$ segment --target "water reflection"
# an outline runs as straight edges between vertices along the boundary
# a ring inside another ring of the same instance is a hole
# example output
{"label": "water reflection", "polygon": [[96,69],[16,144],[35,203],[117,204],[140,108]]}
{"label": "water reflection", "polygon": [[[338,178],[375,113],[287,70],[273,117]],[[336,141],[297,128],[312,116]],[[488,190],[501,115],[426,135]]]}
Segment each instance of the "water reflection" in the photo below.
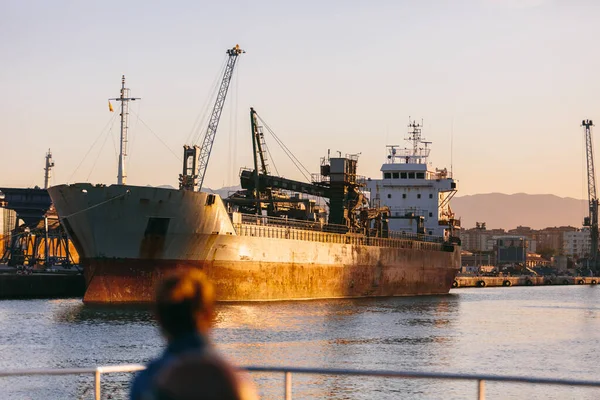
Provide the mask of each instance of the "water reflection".
{"label": "water reflection", "polygon": [[[598,360],[592,349],[600,346],[600,287],[571,287],[461,289],[448,296],[403,298],[261,303],[219,304],[216,310],[213,340],[221,353],[239,364],[282,365],[367,369],[389,369],[502,374],[557,376],[595,380]],[[86,307],[78,300],[0,301],[0,368],[73,367],[126,363],[143,363],[160,353],[164,345],[149,307]],[[475,395],[475,385],[471,383],[397,380],[370,378],[297,375],[293,377],[295,398],[367,399],[382,398],[461,399]],[[90,377],[40,377],[0,380],[0,399],[47,398],[92,398]],[[598,392],[558,387],[550,391],[541,386],[489,385],[488,398],[583,398],[596,399]],[[283,379],[281,374],[255,374],[263,398],[281,398]],[[108,394],[114,398],[125,398],[131,375],[108,375],[104,380]]]}
{"label": "water reflection", "polygon": [[142,323],[148,323],[155,324],[155,319],[150,306],[139,305],[113,306],[85,305],[80,301],[69,307],[61,307],[54,314],[55,322],[75,324],[85,323],[104,324],[119,324]]}

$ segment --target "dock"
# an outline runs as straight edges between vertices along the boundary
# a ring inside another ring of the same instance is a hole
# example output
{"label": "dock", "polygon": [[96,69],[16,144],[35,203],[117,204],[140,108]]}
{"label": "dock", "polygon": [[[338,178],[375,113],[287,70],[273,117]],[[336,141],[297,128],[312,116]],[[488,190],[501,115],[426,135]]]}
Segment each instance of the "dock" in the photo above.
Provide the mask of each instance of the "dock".
{"label": "dock", "polygon": [[561,285],[595,285],[600,281],[600,277],[564,276],[457,276],[452,285],[453,288],[466,287],[493,287],[528,286]]}
{"label": "dock", "polygon": [[62,298],[83,297],[85,290],[85,281],[83,275],[75,271],[41,272],[36,272],[29,274],[18,274],[14,268],[0,266],[0,299],[28,299],[51,298]]}

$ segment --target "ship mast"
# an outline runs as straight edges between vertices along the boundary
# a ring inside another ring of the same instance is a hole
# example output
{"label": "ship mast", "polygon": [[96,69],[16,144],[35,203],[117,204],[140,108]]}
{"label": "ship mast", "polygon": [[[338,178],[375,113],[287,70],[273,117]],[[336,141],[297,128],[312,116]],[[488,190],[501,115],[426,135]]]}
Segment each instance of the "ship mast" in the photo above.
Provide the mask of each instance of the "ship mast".
{"label": "ship mast", "polygon": [[52,173],[52,169],[54,166],[54,162],[52,158],[52,154],[50,149],[49,149],[47,155],[46,153],[45,161],[45,165],[44,172],[45,170],[44,179],[44,189],[48,189],[50,186],[50,181]]}
{"label": "ship mast", "polygon": [[139,100],[140,98],[129,97],[130,93],[130,89],[125,87],[125,77],[123,74],[122,79],[122,86],[119,98],[113,98],[108,100],[121,101],[120,126],[120,149],[118,169],[118,185],[125,185],[127,177],[126,170],[125,159],[127,155],[127,146],[128,120],[129,114],[128,109],[129,101]]}

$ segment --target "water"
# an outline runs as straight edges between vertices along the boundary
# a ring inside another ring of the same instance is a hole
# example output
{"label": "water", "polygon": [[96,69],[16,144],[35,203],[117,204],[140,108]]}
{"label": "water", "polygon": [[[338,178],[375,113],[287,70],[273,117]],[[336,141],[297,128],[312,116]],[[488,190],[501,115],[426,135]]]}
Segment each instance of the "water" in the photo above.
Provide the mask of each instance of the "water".
{"label": "water", "polygon": [[[548,286],[474,289],[453,289],[450,295],[430,297],[237,304],[218,306],[213,339],[218,349],[229,359],[240,364],[372,369],[392,369],[468,373],[502,374],[579,379],[599,379],[600,357],[596,351],[600,345],[600,286]],[[127,363],[143,363],[161,352],[163,343],[149,309],[140,308],[103,308],[85,306],[77,299],[62,300],[0,301],[0,369],[55,367],[82,367]],[[294,375],[294,398],[365,399],[379,398],[452,399],[476,398],[476,384],[472,382],[457,382],[398,380],[375,378],[306,376]],[[92,376],[44,377],[0,378],[0,399],[93,399]],[[550,399],[600,399],[600,389],[487,383],[487,399],[545,398]],[[131,374],[103,375],[103,398],[126,398]],[[283,383],[281,374],[252,374],[263,398],[281,398]]]}

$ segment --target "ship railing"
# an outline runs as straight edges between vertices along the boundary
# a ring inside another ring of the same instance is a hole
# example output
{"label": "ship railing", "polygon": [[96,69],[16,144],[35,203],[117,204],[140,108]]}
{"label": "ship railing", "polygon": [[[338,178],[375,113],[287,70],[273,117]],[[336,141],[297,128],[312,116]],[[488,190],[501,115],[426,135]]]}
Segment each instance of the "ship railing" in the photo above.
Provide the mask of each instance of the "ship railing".
{"label": "ship railing", "polygon": [[430,235],[414,233],[399,231],[388,231],[388,238],[393,239],[404,239],[420,241],[424,242],[437,243],[443,243],[445,239],[441,238],[443,237]]}
{"label": "ship railing", "polygon": [[258,237],[276,239],[284,239],[328,243],[382,247],[439,251],[454,251],[454,247],[451,243],[446,246],[438,237],[428,237],[427,235],[407,234],[401,235],[396,238],[371,237],[363,235],[350,233],[344,234],[334,233],[316,230],[296,229],[287,227],[241,224],[232,224],[238,236],[243,236]]}
{"label": "ship railing", "polygon": [[318,221],[308,221],[285,218],[277,217],[263,216],[247,214],[241,214],[242,218],[242,224],[258,225],[307,230],[335,233],[346,233],[349,229],[344,225],[328,224]]}
{"label": "ship railing", "polygon": [[[421,379],[451,381],[466,381],[474,383],[473,391],[477,400],[486,400],[486,382],[493,382],[519,384],[533,384],[559,386],[584,387],[600,389],[600,380],[592,380],[558,379],[553,378],[503,375],[469,374],[434,372],[389,370],[368,370],[329,368],[311,368],[276,366],[243,366],[244,370],[255,373],[272,373],[281,374],[283,379],[282,392],[282,399],[292,400],[292,374],[328,376],[348,376],[375,377],[385,379],[409,379],[416,380]],[[143,365],[135,364],[125,365],[102,366],[87,368],[36,369],[0,370],[0,377],[64,375],[90,375],[94,377],[94,400],[100,400],[102,393],[102,375],[114,373],[129,373],[136,372],[146,369]]]}
{"label": "ship railing", "polygon": [[[242,214],[241,225],[250,225],[274,227],[323,232],[330,233],[344,234],[348,233],[348,229],[345,225],[333,224],[326,224],[322,222],[314,221],[308,221],[285,218],[253,215],[249,214]],[[388,231],[387,239],[416,240],[417,241],[435,243],[443,243],[443,238],[438,236],[398,231]],[[369,237],[364,237],[364,239],[374,240],[375,239],[385,239],[387,238]],[[278,231],[272,231],[276,235],[280,235]],[[235,224],[238,229],[241,224]],[[265,231],[268,236],[270,231]]]}

